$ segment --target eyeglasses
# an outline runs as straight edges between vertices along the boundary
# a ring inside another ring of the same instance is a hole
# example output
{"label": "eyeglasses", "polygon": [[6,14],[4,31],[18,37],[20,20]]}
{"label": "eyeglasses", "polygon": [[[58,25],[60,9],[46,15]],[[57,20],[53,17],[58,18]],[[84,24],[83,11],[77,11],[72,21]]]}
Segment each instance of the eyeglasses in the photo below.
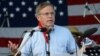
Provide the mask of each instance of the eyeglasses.
{"label": "eyeglasses", "polygon": [[49,12],[51,13],[48,12],[46,13],[41,13],[38,15],[45,15],[46,16],[50,15],[54,16],[56,14],[53,12]]}

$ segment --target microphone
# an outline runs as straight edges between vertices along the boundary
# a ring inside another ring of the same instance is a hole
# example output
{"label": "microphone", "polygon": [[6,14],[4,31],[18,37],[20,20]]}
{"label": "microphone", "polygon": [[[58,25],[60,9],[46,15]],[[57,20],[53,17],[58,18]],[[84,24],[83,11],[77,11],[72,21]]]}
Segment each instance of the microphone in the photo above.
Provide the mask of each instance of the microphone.
{"label": "microphone", "polygon": [[87,30],[86,30],[81,37],[83,37],[84,38],[89,36],[93,34],[97,31],[97,28],[92,28]]}
{"label": "microphone", "polygon": [[27,30],[22,33],[30,32],[30,37],[31,37],[33,33],[38,31],[43,32],[47,31],[47,29],[45,28],[39,28],[41,29],[37,29]]}
{"label": "microphone", "polygon": [[48,36],[48,40],[50,40],[50,34],[52,30],[53,29],[49,29],[48,33],[47,31]]}
{"label": "microphone", "polygon": [[48,29],[44,28],[39,28],[41,29],[36,29],[26,30],[22,33],[31,32],[36,32],[37,31],[44,32]]}

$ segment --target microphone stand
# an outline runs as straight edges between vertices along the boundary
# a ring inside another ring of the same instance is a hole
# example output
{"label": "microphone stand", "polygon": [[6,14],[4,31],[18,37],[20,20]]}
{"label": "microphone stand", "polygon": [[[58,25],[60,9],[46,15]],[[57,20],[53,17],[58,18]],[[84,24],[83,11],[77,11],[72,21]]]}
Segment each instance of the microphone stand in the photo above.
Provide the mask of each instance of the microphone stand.
{"label": "microphone stand", "polygon": [[17,50],[17,51],[14,56],[17,56],[20,52],[23,47],[32,36],[34,33],[35,32],[37,31],[44,32],[47,30],[44,28],[43,28],[39,30],[37,29],[38,30],[34,29],[31,31],[24,31],[22,35],[22,37],[24,33],[29,32],[30,32],[28,36],[25,38],[24,37],[18,49]]}
{"label": "microphone stand", "polygon": [[30,32],[30,34],[26,37],[28,38],[24,38],[21,43],[18,49],[17,50],[17,51],[14,56],[16,56],[20,53],[21,54],[20,52],[23,47],[31,37],[32,35],[35,31],[36,30],[31,30],[33,31],[25,31],[22,33],[22,37],[26,32]]}
{"label": "microphone stand", "polygon": [[84,16],[82,17],[86,17],[85,16],[86,9],[93,15],[96,20],[100,23],[100,20],[99,19],[93,12],[89,7],[88,4],[88,2],[86,2],[84,13]]}
{"label": "microphone stand", "polygon": [[2,28],[5,22],[6,20],[7,22],[7,26],[10,27],[10,24],[8,16],[8,12],[6,11],[5,10],[4,19],[1,25]]}
{"label": "microphone stand", "polygon": [[47,52],[47,56],[50,56],[50,33],[52,29],[51,29],[47,32],[48,36],[48,47],[47,45],[48,49]]}
{"label": "microphone stand", "polygon": [[19,55],[17,54],[20,53],[20,51],[26,43],[30,38],[29,34],[27,38],[24,38],[19,47],[17,50],[17,51],[14,56],[15,56]]}
{"label": "microphone stand", "polygon": [[82,45],[82,49],[80,55],[81,56],[83,56],[83,54],[85,50],[85,39],[83,39]]}

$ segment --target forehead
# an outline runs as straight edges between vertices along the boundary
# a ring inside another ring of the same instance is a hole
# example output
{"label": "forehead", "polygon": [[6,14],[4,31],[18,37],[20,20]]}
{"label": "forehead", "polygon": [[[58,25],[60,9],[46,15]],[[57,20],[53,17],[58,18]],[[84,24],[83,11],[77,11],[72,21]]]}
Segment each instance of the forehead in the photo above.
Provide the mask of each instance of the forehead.
{"label": "forehead", "polygon": [[51,6],[47,6],[43,8],[39,11],[42,12],[54,12],[54,8]]}

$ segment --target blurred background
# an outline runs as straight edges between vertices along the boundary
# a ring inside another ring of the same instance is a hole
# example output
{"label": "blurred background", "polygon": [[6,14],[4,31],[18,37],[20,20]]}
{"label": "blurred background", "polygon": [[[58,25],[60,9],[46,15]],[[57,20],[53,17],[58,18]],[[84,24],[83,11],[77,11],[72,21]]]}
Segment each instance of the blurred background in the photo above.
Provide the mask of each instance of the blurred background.
{"label": "blurred background", "polygon": [[[0,56],[7,56],[10,52],[10,51],[7,46],[8,41],[11,40],[12,42],[19,43],[21,42],[22,36],[23,31],[30,29],[33,27],[37,26],[37,21],[34,15],[35,15],[35,9],[38,4],[45,1],[49,2],[53,4],[54,4],[56,13],[56,20],[55,24],[71,28],[69,27],[73,26],[78,29],[77,33],[78,32],[84,33],[87,29],[94,28],[94,27],[98,29],[95,33],[87,37],[89,38],[94,41],[95,41],[97,45],[96,44],[96,48],[94,47],[92,47],[88,49],[87,50],[89,56],[99,56],[100,54],[100,0],[0,0]],[[87,1],[88,4],[87,5],[88,7],[85,6]],[[86,15],[85,16],[85,17],[82,16]],[[90,50],[92,51],[89,51]]]}

